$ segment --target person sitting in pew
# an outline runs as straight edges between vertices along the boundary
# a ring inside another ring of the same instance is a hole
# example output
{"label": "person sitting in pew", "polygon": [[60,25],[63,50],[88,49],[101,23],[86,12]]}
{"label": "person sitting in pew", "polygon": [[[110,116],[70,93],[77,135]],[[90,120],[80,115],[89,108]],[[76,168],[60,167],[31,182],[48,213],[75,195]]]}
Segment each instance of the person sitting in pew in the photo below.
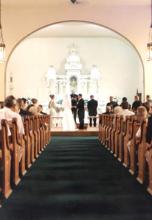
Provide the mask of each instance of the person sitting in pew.
{"label": "person sitting in pew", "polygon": [[38,105],[38,114],[41,115],[47,115],[47,113],[43,112],[43,106],[42,105]]}
{"label": "person sitting in pew", "polygon": [[[148,114],[147,109],[143,106],[141,106],[137,108],[137,118],[141,123],[145,120],[147,120],[148,116]],[[141,135],[141,125],[136,133],[136,143],[140,143],[139,142]]]}
{"label": "person sitting in pew", "polygon": [[113,110],[118,104],[116,101],[113,101],[113,96],[110,96],[109,98],[109,102],[105,105],[107,106],[111,106],[112,112]]}
{"label": "person sitting in pew", "polygon": [[152,148],[152,110],[151,108],[149,112],[150,114],[149,118],[148,116],[148,121],[146,135],[147,148]]}
{"label": "person sitting in pew", "polygon": [[38,100],[35,98],[34,98],[30,101],[32,101],[32,105],[31,103],[27,108],[28,112],[32,114],[33,115],[38,115]]}
{"label": "person sitting in pew", "polygon": [[13,118],[16,118],[17,120],[18,131],[20,135],[23,135],[24,133],[24,128],[21,116],[20,117],[19,113],[16,112],[16,106],[17,102],[14,96],[11,95],[11,96],[6,97],[5,101],[4,102],[4,108],[2,109],[0,109],[0,115],[1,119],[6,119],[9,123],[9,121],[11,122]]}
{"label": "person sitting in pew", "polygon": [[122,106],[121,106],[123,110],[121,114],[123,117],[123,118],[125,122],[126,116],[131,116],[136,114],[127,108],[129,108],[129,106],[128,102],[126,102],[122,103]]}
{"label": "person sitting in pew", "polygon": [[146,95],[146,102],[143,103],[143,106],[146,107],[147,111],[149,112],[152,105],[152,99],[151,101],[150,95]]}
{"label": "person sitting in pew", "polygon": [[132,110],[136,113],[137,112],[137,108],[142,105],[142,103],[139,99],[139,97],[137,94],[134,98],[134,101],[132,105]]}
{"label": "person sitting in pew", "polygon": [[22,117],[29,116],[33,114],[28,111],[27,110],[27,100],[24,98],[20,98],[22,99],[17,99],[17,101],[19,108],[19,113],[21,116]]}
{"label": "person sitting in pew", "polygon": [[106,106],[106,111],[103,113],[101,114],[112,114],[113,112],[112,111],[112,107],[109,105]]}
{"label": "person sitting in pew", "polygon": [[114,115],[122,115],[122,112],[123,110],[121,106],[116,106],[114,109]]}

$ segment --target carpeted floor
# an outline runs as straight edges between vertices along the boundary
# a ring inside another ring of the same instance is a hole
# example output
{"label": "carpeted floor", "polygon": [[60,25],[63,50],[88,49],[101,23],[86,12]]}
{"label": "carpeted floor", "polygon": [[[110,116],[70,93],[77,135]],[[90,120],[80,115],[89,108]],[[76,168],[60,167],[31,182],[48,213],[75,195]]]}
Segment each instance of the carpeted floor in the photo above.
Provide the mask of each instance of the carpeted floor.
{"label": "carpeted floor", "polygon": [[97,138],[93,137],[86,137],[56,138],[54,137],[47,148],[33,165],[13,192],[9,199],[4,202],[3,206],[0,210],[0,219],[3,220],[152,220],[152,197],[149,196],[143,186],[137,183],[134,177],[132,177],[124,167],[106,150],[100,144]]}

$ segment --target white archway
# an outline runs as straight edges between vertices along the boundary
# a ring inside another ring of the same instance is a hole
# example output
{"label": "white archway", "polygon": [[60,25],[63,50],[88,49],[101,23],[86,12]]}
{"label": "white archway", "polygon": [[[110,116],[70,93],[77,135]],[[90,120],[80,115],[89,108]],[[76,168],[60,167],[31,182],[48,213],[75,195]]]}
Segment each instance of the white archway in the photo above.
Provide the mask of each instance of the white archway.
{"label": "white archway", "polygon": [[[28,46],[27,40],[28,41],[29,41],[33,38],[31,36],[37,33],[46,28],[51,27],[55,28],[55,26],[58,27],[62,24],[67,24],[67,27],[71,22],[73,23],[77,23],[77,27],[78,26],[82,24],[86,25],[91,25],[92,27],[92,32],[95,31],[95,27],[98,27],[98,29],[104,29],[112,33],[113,33],[115,40],[116,46],[115,44],[115,50],[117,47],[118,40],[122,47],[120,48],[122,49],[124,45],[130,50],[130,54],[128,55],[132,54],[136,60],[137,63],[131,63],[131,59],[129,57],[125,56],[124,57],[124,61],[125,61],[123,64],[121,68],[126,67],[126,65],[124,65],[125,62],[128,63],[127,62],[132,65],[136,65],[136,70],[133,76],[129,75],[129,73],[128,73],[130,81],[133,81],[132,78],[136,78],[139,82],[134,84],[135,88],[133,90],[132,88],[133,86],[132,84],[130,90],[132,89],[132,96],[136,93],[137,89],[140,92],[144,95],[144,86],[145,88],[144,81],[144,68],[143,63],[141,57],[139,53],[132,43],[130,41],[120,34],[104,26],[96,24],[90,22],[76,21],[66,21],[64,22],[60,22],[43,27],[29,35],[17,44],[13,50],[12,51],[8,59],[6,67],[6,75],[5,80],[6,84],[5,93],[7,96],[8,92],[8,85],[9,81],[13,76],[10,77],[11,74],[14,75],[12,66],[16,64],[17,66],[17,58],[13,64],[12,60],[15,59],[15,54],[17,53],[17,49],[19,51],[24,44],[27,44],[26,46]],[[107,95],[106,94],[106,99],[111,93],[112,95],[113,88],[110,92],[110,88],[112,87],[112,83],[108,83],[104,91]],[[126,94],[129,89],[130,88],[126,88],[125,79],[129,84],[128,78],[126,77],[120,83],[124,82],[124,93],[120,94],[120,96],[122,96]],[[110,48],[111,45],[108,46],[108,44],[106,44],[109,55],[111,53],[110,49],[114,49],[114,48]],[[18,93],[19,90],[15,92],[15,95],[20,94],[25,96],[27,94],[27,90],[25,95],[22,93]],[[113,53],[113,57],[110,57],[109,63],[114,59],[116,58]],[[118,91],[116,92],[116,96],[118,96],[119,90],[118,88],[114,88]],[[117,76],[113,76],[113,79],[117,78],[117,80],[118,80]],[[116,64],[118,64],[117,68],[120,69],[119,63]],[[107,78],[106,81],[111,80],[111,78]],[[33,96],[37,96],[36,93],[33,93]],[[106,50],[106,47],[101,48],[105,50]],[[90,65],[95,64],[97,64],[92,62]],[[116,40],[115,36],[116,37],[117,35],[118,39]],[[20,72],[24,72],[21,70],[20,68]],[[124,76],[122,72],[122,77],[126,76]],[[105,84],[104,80],[102,84]],[[122,87],[120,89],[122,92]],[[139,66],[139,71],[138,68],[138,64]],[[104,71],[103,68],[102,71]],[[127,70],[130,71],[130,69]],[[118,87],[117,84],[116,87]],[[84,55],[83,58],[84,60]],[[27,63],[27,58],[26,61]],[[49,63],[52,64],[54,63]],[[102,65],[101,68],[103,67]],[[29,84],[28,82],[27,85]],[[109,94],[108,92],[109,89]],[[130,97],[131,99],[131,94]]]}

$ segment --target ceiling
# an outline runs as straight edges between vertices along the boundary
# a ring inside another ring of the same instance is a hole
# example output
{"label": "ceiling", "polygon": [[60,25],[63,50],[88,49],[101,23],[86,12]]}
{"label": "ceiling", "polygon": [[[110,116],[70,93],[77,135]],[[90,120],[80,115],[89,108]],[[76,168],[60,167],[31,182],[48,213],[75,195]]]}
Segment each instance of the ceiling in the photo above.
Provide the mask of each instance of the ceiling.
{"label": "ceiling", "polygon": [[118,38],[119,36],[118,34],[108,29],[94,24],[82,22],[62,22],[64,23],[60,23],[46,27],[38,31],[37,31],[31,35],[30,34],[30,38],[42,38],[59,37],[109,37]]}
{"label": "ceiling", "polygon": [[[71,3],[70,0],[1,0],[3,5],[7,7],[17,7],[15,6],[22,7],[26,7],[26,6],[30,7],[34,7],[43,6],[43,7],[48,6],[62,6],[66,5],[67,6],[68,4],[72,6],[74,6],[74,4]],[[150,5],[150,1],[152,0],[77,0],[78,4],[76,4],[75,5],[76,8],[76,5],[82,5],[97,6],[101,5],[100,6],[104,5],[109,6],[129,5],[134,6],[139,5],[143,6],[146,5]]]}

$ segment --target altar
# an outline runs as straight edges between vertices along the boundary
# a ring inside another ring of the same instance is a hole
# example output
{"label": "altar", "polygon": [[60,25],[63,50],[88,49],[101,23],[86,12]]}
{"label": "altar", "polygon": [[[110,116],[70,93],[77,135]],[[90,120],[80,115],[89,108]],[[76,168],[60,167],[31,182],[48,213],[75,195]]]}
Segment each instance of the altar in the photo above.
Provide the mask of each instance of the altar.
{"label": "altar", "polygon": [[92,64],[90,70],[86,71],[86,66],[82,62],[78,53],[75,46],[73,46],[65,60],[64,67],[64,73],[61,73],[55,70],[57,69],[52,65],[49,67],[47,72],[46,79],[49,90],[49,94],[54,94],[59,98],[63,98],[64,95],[76,94],[81,93],[85,99],[88,99],[91,94],[95,95],[96,98],[100,92],[100,86],[101,74],[98,68],[95,64]]}

